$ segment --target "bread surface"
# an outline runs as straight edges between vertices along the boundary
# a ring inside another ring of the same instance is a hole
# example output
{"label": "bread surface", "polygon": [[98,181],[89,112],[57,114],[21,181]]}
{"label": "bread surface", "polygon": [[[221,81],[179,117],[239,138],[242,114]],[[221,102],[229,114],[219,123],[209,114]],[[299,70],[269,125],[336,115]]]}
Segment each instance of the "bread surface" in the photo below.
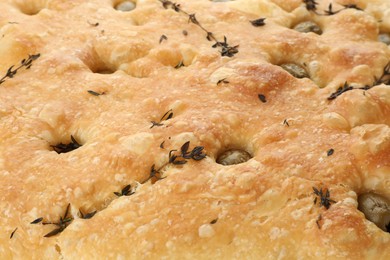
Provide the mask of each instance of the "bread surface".
{"label": "bread surface", "polygon": [[[135,10],[124,12],[114,9],[120,1],[98,0],[0,0],[0,76],[6,75],[9,67],[17,68],[23,59],[39,54],[28,69],[22,66],[13,77],[6,77],[0,88],[0,253],[1,259],[195,259],[334,259],[386,259],[390,254],[390,235],[368,220],[358,208],[358,196],[369,191],[390,199],[390,86],[382,82],[376,85],[390,59],[390,47],[378,40],[378,35],[390,32],[390,2],[386,0],[333,0],[332,10],[343,10],[333,15],[322,15],[331,1],[319,1],[315,11],[309,11],[301,0],[244,0],[216,2],[204,0],[177,0],[178,10],[168,2],[154,0],[137,0]],[[170,155],[179,155],[181,147],[189,141],[189,150],[202,146],[207,157],[199,160],[185,159],[185,164],[169,163]],[[230,148],[246,151],[252,158],[245,162],[233,165],[217,164],[218,157]],[[279,65],[293,62],[305,69],[310,78],[295,78]],[[316,22],[323,34],[297,32],[293,27],[304,21]],[[239,52],[222,56],[223,48],[206,38],[207,32],[212,32],[214,38]],[[56,153],[55,146],[72,143],[71,136],[82,146],[65,153]],[[324,207],[312,188],[329,192],[330,207]],[[60,221],[60,217],[69,218],[63,229],[53,236],[44,237],[59,226],[43,223]],[[334,99],[328,98],[346,83],[355,89],[343,92]],[[250,22],[265,17],[264,25],[255,26]],[[150,179],[153,166],[160,172]],[[127,185],[131,185],[128,194],[120,194]],[[95,215],[87,220],[82,217],[95,211]],[[357,8],[342,8],[348,4],[356,4]],[[198,25],[187,15],[195,14]],[[40,217],[41,223],[29,224]],[[64,216],[68,204],[70,212]]]}

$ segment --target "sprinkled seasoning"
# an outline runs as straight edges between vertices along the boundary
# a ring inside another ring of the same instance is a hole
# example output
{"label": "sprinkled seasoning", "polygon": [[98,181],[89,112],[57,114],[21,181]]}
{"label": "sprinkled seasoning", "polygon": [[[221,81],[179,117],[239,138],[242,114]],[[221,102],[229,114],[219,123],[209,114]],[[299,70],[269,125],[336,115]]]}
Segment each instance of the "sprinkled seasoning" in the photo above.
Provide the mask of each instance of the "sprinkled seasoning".
{"label": "sprinkled seasoning", "polygon": [[330,148],[327,152],[327,156],[329,156],[333,155],[334,151],[335,150],[331,148],[331,150]]}
{"label": "sprinkled seasoning", "polygon": [[286,118],[283,122],[283,125],[285,125],[289,127],[290,126]]}
{"label": "sprinkled seasoning", "polygon": [[261,94],[258,94],[258,96],[259,100],[263,103],[266,103],[267,101],[265,95]]}

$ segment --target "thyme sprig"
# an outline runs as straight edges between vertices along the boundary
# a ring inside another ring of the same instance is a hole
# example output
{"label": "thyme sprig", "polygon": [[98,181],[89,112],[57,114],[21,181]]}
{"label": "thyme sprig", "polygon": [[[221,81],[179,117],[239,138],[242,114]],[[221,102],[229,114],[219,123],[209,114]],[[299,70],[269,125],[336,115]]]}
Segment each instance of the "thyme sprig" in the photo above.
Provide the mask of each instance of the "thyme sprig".
{"label": "thyme sprig", "polygon": [[39,52],[38,54],[28,55],[30,56],[26,59],[23,59],[18,67],[14,68],[16,66],[14,65],[10,66],[6,73],[0,80],[0,84],[2,84],[8,78],[13,78],[18,71],[22,68],[24,67],[29,70],[32,65],[32,62],[40,57],[40,56]]}
{"label": "thyme sprig", "polygon": [[45,237],[49,237],[54,236],[60,233],[74,220],[72,216],[67,216],[69,215],[70,203],[69,203],[66,208],[64,215],[60,217],[58,222],[42,222],[43,220],[43,218],[41,217],[36,219],[29,224],[39,224],[41,221],[43,225],[56,225],[58,228],[55,229],[43,236]]}
{"label": "thyme sprig", "polygon": [[340,87],[326,99],[331,100],[335,99],[342,94],[348,91],[356,89],[367,90],[371,89],[373,87],[381,84],[390,85],[390,60],[384,68],[382,74],[379,78],[374,77],[374,81],[372,85],[365,85],[367,86],[357,88],[350,85],[346,82],[345,82],[343,86]]}
{"label": "thyme sprig", "polygon": [[384,67],[382,75],[377,79],[378,78],[374,78],[375,80],[373,84],[373,86],[379,85],[381,84],[390,85],[390,60],[385,67]]}
{"label": "thyme sprig", "polygon": [[354,87],[349,85],[346,81],[343,86],[339,87],[335,92],[331,93],[331,95],[326,99],[331,100],[336,99],[337,97],[346,92],[354,89]]}
{"label": "thyme sprig", "polygon": [[233,57],[234,55],[238,53],[238,49],[239,45],[231,46],[228,44],[226,36],[224,36],[224,40],[223,41],[219,41],[212,32],[208,31],[205,27],[203,27],[197,19],[195,13],[189,13],[183,10],[179,4],[166,0],[159,0],[162,4],[165,9],[172,9],[177,12],[180,13],[185,14],[188,18],[188,22],[195,24],[197,26],[206,33],[206,39],[209,41],[213,41],[216,43],[211,46],[214,48],[220,48],[221,50],[220,49],[221,56]]}
{"label": "thyme sprig", "polygon": [[330,16],[338,13],[344,10],[349,9],[354,9],[362,11],[361,7],[360,9],[356,4],[351,4],[343,5],[343,8],[340,9],[335,11],[334,12],[332,3],[329,4],[327,9],[322,12],[324,13],[319,13],[317,9],[317,7],[318,3],[314,0],[303,0],[303,4],[304,3],[307,10],[321,16]]}
{"label": "thyme sprig", "polygon": [[328,210],[331,205],[331,203],[335,203],[337,202],[331,199],[330,198],[330,194],[329,189],[318,189],[312,186],[313,192],[316,196],[313,202],[314,202],[315,205],[317,202],[317,200],[318,196],[320,200],[319,201],[320,206],[324,206]]}
{"label": "thyme sprig", "polygon": [[170,164],[177,165],[181,165],[185,164],[191,159],[198,161],[203,159],[207,156],[205,155],[207,154],[203,153],[204,147],[202,146],[195,146],[190,152],[189,149],[190,145],[190,141],[187,141],[181,146],[180,151],[174,150],[170,150],[168,156],[168,162],[167,162],[157,169],[156,170],[155,164],[152,165],[150,171],[148,178],[141,182],[141,184],[143,184],[152,179],[156,181],[166,178],[162,176],[162,171],[166,166]]}
{"label": "thyme sprig", "polygon": [[154,180],[154,182],[163,179],[167,177],[162,177],[161,170],[168,164],[166,163],[158,169],[155,169],[155,164],[152,165],[150,171],[148,178],[141,182],[141,184],[144,184],[150,180]]}

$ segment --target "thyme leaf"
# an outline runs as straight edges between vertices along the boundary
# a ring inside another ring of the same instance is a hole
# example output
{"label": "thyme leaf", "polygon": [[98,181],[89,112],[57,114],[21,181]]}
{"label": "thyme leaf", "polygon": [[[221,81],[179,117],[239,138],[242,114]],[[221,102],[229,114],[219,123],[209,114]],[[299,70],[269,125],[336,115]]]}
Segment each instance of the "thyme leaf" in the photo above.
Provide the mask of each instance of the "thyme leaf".
{"label": "thyme leaf", "polygon": [[[313,191],[314,194],[319,197],[320,201],[319,202],[320,206],[324,206],[328,210],[331,205],[331,203],[335,203],[337,202],[331,199],[330,198],[330,194],[329,189],[322,190],[324,189],[320,188],[322,189],[318,189],[314,187],[312,187]],[[315,205],[317,201],[317,197],[315,197],[314,202]]]}
{"label": "thyme leaf", "polygon": [[12,232],[10,235],[10,239],[12,239],[14,235],[18,228],[17,226]]}
{"label": "thyme leaf", "polygon": [[135,193],[135,192],[131,190],[131,185],[129,184],[127,185],[123,188],[122,189],[120,192],[114,192],[115,195],[119,197],[124,196],[129,196]]}
{"label": "thyme leaf", "polygon": [[84,219],[89,219],[93,217],[97,212],[96,210],[92,212],[84,214],[79,208],[79,213],[81,218]]}
{"label": "thyme leaf", "polygon": [[61,143],[53,146],[52,147],[58,154],[62,153],[66,153],[74,150],[82,146],[82,145],[77,142],[75,138],[71,135],[71,142],[67,144],[65,144]]}
{"label": "thyme leaf", "polygon": [[264,26],[265,24],[265,19],[267,18],[261,18],[254,20],[250,21],[251,24],[256,27]]}

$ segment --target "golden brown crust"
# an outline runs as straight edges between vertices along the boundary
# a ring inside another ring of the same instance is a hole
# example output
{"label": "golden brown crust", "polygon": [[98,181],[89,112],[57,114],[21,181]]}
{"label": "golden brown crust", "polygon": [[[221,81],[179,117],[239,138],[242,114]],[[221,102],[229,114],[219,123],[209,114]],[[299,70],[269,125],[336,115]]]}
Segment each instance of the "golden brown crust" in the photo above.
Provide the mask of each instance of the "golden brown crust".
{"label": "golden brown crust", "polygon": [[[34,54],[41,53],[28,70],[23,67],[12,77],[0,84],[0,209],[0,255],[2,259],[13,258],[55,259],[138,258],[216,259],[223,258],[342,258],[357,259],[368,258],[385,259],[389,254],[390,235],[368,221],[358,209],[358,194],[373,192],[390,199],[390,86],[383,84],[370,88],[390,59],[390,47],[377,41],[379,32],[390,32],[390,3],[385,0],[340,1],[332,4],[335,11],[343,8],[340,4],[356,4],[365,11],[349,8],[331,16],[323,16],[307,10],[301,1],[282,1],[242,0],[214,3],[206,0],[178,1],[185,12],[196,15],[197,20],[221,42],[226,35],[228,44],[239,49],[232,57],[221,56],[221,47],[214,48],[200,27],[188,21],[187,14],[165,8],[159,0],[138,0],[134,11],[120,12],[113,8],[119,1],[82,0],[72,1],[27,1],[7,0],[0,3],[0,31],[0,72],[5,75],[9,67]],[[170,150],[178,150],[188,141],[190,150],[201,145],[208,156],[201,160],[188,159],[185,165],[168,164]],[[225,166],[216,163],[218,155],[229,149],[243,149],[254,157],[241,164]],[[43,237],[58,226],[29,223],[42,216],[44,222],[57,222],[69,203],[72,219],[60,233],[51,237]],[[296,79],[278,65],[292,63],[305,67],[311,78]],[[324,33],[301,33],[291,29],[297,24],[309,20],[318,24]],[[68,153],[56,153],[52,146],[71,143],[71,135],[83,146]],[[330,208],[321,207],[312,187],[330,191]],[[357,89],[344,92],[333,99],[328,98],[345,82]],[[266,18],[264,26],[255,27],[249,22],[259,18]],[[132,184],[128,196],[116,196],[127,184]],[[317,13],[327,9],[330,1],[321,1]],[[156,177],[149,180],[152,165],[161,172]],[[96,211],[91,219],[82,219],[79,211],[86,214]],[[174,115],[168,120],[160,119],[170,109]]]}

